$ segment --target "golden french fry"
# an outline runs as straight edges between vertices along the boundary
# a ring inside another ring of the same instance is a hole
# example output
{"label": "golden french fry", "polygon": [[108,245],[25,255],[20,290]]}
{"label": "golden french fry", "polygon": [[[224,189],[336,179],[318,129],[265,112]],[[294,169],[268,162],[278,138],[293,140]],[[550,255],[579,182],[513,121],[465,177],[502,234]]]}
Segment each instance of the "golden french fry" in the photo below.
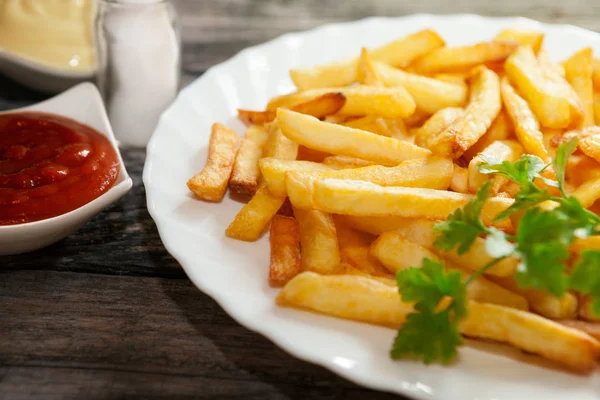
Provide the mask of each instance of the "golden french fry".
{"label": "golden french fry", "polygon": [[257,190],[260,173],[258,163],[269,136],[263,126],[251,125],[247,130],[242,140],[233,165],[233,168],[229,185],[232,191],[242,194],[249,194],[253,195]]}
{"label": "golden french fry", "polygon": [[301,267],[300,252],[300,241],[298,223],[294,218],[280,215],[275,215],[272,220],[270,231],[270,254],[269,283],[273,286],[282,286],[302,271]]}
{"label": "golden french fry", "polygon": [[358,168],[366,166],[374,165],[374,162],[351,157],[341,156],[330,156],[323,159],[323,164],[328,166],[334,169],[345,169]]}
{"label": "golden french fry", "polygon": [[[404,67],[417,58],[436,48],[443,46],[444,42],[438,34],[431,30],[423,30],[369,51],[372,60],[399,67]],[[292,69],[290,73],[291,79],[299,90],[305,90],[315,88],[346,86],[358,80],[358,57],[333,63],[313,67],[298,69]]]}
{"label": "golden french fry", "polygon": [[563,296],[559,297],[555,296],[544,290],[533,288],[521,288],[517,283],[514,277],[510,276],[505,277],[491,276],[487,276],[491,281],[503,287],[524,297],[529,303],[531,310],[545,317],[553,319],[567,319],[576,317],[578,308],[578,300],[572,293],[566,292]]}
{"label": "golden french fry", "polygon": [[575,253],[580,253],[586,250],[593,250],[600,251],[600,236],[593,235],[595,236],[590,236],[586,238],[576,238],[571,245],[571,251]]}
{"label": "golden french fry", "polygon": [[600,88],[600,59],[598,58],[594,58],[593,61],[593,82],[596,87],[596,88]]}
{"label": "golden french fry", "polygon": [[562,325],[531,313],[506,307],[469,301],[468,308],[468,316],[461,323],[461,334],[471,337],[495,340],[508,343],[516,347],[562,364],[578,372],[587,373],[594,369],[597,360],[600,355],[600,343],[588,335],[577,330]]}
{"label": "golden french fry", "polygon": [[384,86],[379,75],[373,64],[369,51],[363,47],[361,53],[358,65],[358,74],[357,79],[358,83],[371,86]]}
{"label": "golden french fry", "polygon": [[597,135],[600,135],[600,126],[588,126],[590,127],[585,127],[581,129],[570,130],[562,133],[562,135],[555,137],[552,141],[552,146],[557,146],[574,138],[575,137],[579,138],[581,143],[581,140],[590,137]]}
{"label": "golden french fry", "polygon": [[311,270],[319,273],[326,274],[334,273],[341,260],[340,255],[336,231],[331,215],[315,210],[309,210],[299,209],[294,207],[294,214],[298,222],[299,226],[302,259],[301,263],[304,270]]}
{"label": "golden french fry", "polygon": [[431,116],[431,113],[426,112],[417,108],[413,114],[409,117],[403,119],[404,124],[409,128],[415,129],[416,128],[422,126],[425,121]]}
{"label": "golden french fry", "polygon": [[510,29],[506,29],[500,32],[493,40],[506,41],[514,41],[521,45],[530,45],[535,53],[538,53],[542,46],[544,37],[544,33],[536,31],[518,28],[514,28]]}
{"label": "golden french fry", "polygon": [[507,59],[504,67],[507,75],[527,102],[542,125],[547,127],[560,129],[579,126],[583,117],[583,111],[581,103],[573,90],[565,80],[551,68],[545,67],[541,64],[547,65],[543,57],[538,61],[530,46],[521,46]]}
{"label": "golden french fry", "polygon": [[484,162],[489,162],[493,164],[497,164],[506,161],[513,162],[519,159],[523,152],[523,148],[518,142],[509,140],[497,141],[491,144],[470,161],[468,168],[468,188],[471,193],[476,193],[488,180],[492,179],[493,181],[490,191],[492,196],[496,195],[504,185],[508,182],[508,178],[499,175],[493,176],[484,174],[480,172],[478,166]]}
{"label": "golden french fry", "polygon": [[304,208],[313,208],[312,199],[314,191],[313,181],[325,179],[339,179],[371,182],[383,186],[423,187],[443,190],[448,187],[452,178],[453,168],[452,162],[448,159],[437,157],[432,157],[422,160],[408,160],[394,167],[386,167],[378,165],[335,171],[314,173],[298,171],[293,171],[286,173],[286,190],[291,202],[297,207]]}
{"label": "golden french fry", "polygon": [[280,108],[277,112],[277,120],[284,135],[295,142],[314,149],[335,154],[359,158],[382,163],[399,163],[405,160],[423,158],[431,154],[429,151],[409,143],[363,131],[320,121],[315,118]]}
{"label": "golden french fry", "polygon": [[271,110],[265,110],[261,111],[242,109],[238,109],[238,119],[248,126],[261,125],[261,126],[274,120],[276,116],[275,111]]}
{"label": "golden french fry", "polygon": [[430,140],[439,134],[457,119],[463,117],[465,110],[458,107],[448,107],[438,111],[431,116],[421,127],[414,130],[415,140],[415,144],[425,148],[429,148]]}
{"label": "golden french fry", "polygon": [[516,135],[526,152],[537,156],[546,161],[549,160],[549,155],[544,143],[544,139],[537,120],[526,101],[519,95],[511,85],[507,78],[503,78],[501,85],[502,98],[508,114],[515,128]]}
{"label": "golden french fry", "polygon": [[277,123],[275,122],[266,127],[266,128],[269,133],[269,137],[263,150],[263,157],[269,157],[281,159],[292,160],[297,158],[299,148],[298,144],[292,141],[283,135]]}
{"label": "golden french fry", "polygon": [[[414,219],[409,221],[405,221],[403,225],[398,227],[395,232],[408,239],[436,253],[460,267],[474,272],[495,259],[489,255],[485,247],[485,240],[482,238],[477,238],[467,252],[459,255],[456,250],[450,251],[443,251],[435,248],[434,243],[439,234],[434,228],[436,222],[424,219]],[[505,276],[511,276],[516,270],[519,260],[513,257],[509,257],[504,259],[486,271],[486,275]]]}
{"label": "golden french fry", "polygon": [[513,135],[514,129],[505,109],[502,109],[485,134],[472,146],[464,153],[463,158],[470,160],[494,142],[498,140],[503,140],[507,139]]}
{"label": "golden french fry", "polygon": [[597,178],[584,183],[575,190],[571,195],[576,198],[580,202],[583,207],[588,208],[592,206],[600,197],[600,178]]}
{"label": "golden french fry", "polygon": [[[600,162],[600,134],[594,134],[580,139],[579,143],[579,147],[584,154]],[[598,127],[593,127],[599,129]]]}
{"label": "golden french fry", "polygon": [[322,163],[326,157],[330,157],[330,154],[316,150],[308,148],[304,146],[299,146],[297,156],[297,160],[304,161],[309,161],[313,162]]}
{"label": "golden french fry", "polygon": [[374,257],[370,253],[369,249],[374,237],[365,233],[356,231],[347,226],[343,220],[338,216],[334,216],[334,221],[336,228],[342,263],[346,263],[357,269],[365,274],[369,276],[379,276],[391,278],[392,276],[388,270]]}
{"label": "golden french fry", "polygon": [[414,143],[414,138],[412,134],[410,134],[406,125],[402,119],[393,119],[377,118],[375,122],[380,129],[381,132],[384,132],[385,136],[388,136],[398,140],[408,141],[409,142]]}
{"label": "golden french fry", "polygon": [[397,326],[404,322],[407,315],[413,311],[412,306],[401,301],[396,287],[366,276],[354,275],[335,275],[325,276],[310,272],[303,272],[286,284],[277,297],[277,303],[282,306],[288,306],[301,308],[341,318],[386,326]]}
{"label": "golden french fry", "polygon": [[447,82],[454,83],[462,85],[466,85],[466,81],[468,77],[469,74],[464,72],[460,72],[458,73],[443,73],[435,74],[433,77],[436,79]]}
{"label": "golden french fry", "polygon": [[368,116],[362,117],[352,120],[344,122],[342,125],[355,129],[366,131],[380,135],[390,137],[390,134],[380,126],[377,122],[381,117],[370,115]]}
{"label": "golden french fry", "polygon": [[346,215],[338,215],[348,226],[358,231],[365,232],[374,235],[381,235],[382,233],[394,231],[404,226],[407,222],[409,223],[414,220],[411,218],[407,218],[394,216],[376,217],[366,217]]}
{"label": "golden french fry", "polygon": [[[371,246],[371,254],[375,257],[387,268],[394,273],[411,267],[420,268],[424,259],[427,258],[444,262],[438,256],[426,248],[404,237],[396,232],[388,232],[381,235]],[[525,310],[528,310],[528,304],[525,298],[491,282],[480,275],[472,281],[467,287],[467,298],[482,302],[487,302]],[[459,272],[465,280],[471,276],[468,273],[447,263],[445,269]]]}
{"label": "golden french fry", "polygon": [[239,139],[237,133],[219,123],[213,124],[209,145],[207,162],[203,170],[187,181],[188,188],[199,198],[208,201],[218,202],[222,200],[231,175]]}
{"label": "golden french fry", "polygon": [[384,83],[388,87],[404,87],[410,94],[416,103],[417,109],[422,111],[426,114],[431,114],[441,109],[448,107],[460,107],[466,102],[468,91],[468,86],[464,83],[452,83],[406,72],[389,66],[384,64],[375,62],[374,64]]}
{"label": "golden french fry", "polygon": [[410,65],[409,70],[424,74],[428,74],[442,72],[459,72],[466,71],[478,65],[492,63],[494,64],[503,62],[511,53],[517,49],[518,45],[515,41],[502,41],[497,40],[490,42],[484,42],[473,45],[457,47],[443,47],[435,49],[426,55],[420,58]]}
{"label": "golden french fry", "polygon": [[600,178],[600,163],[594,159],[584,155],[573,154],[569,159],[567,163],[566,174],[566,178],[569,183],[577,187],[588,181]]}
{"label": "golden french fry", "polygon": [[345,97],[345,102],[342,108],[338,112],[339,115],[348,116],[354,116],[375,115],[387,118],[402,118],[411,115],[414,111],[416,106],[415,102],[409,93],[403,87],[395,87],[391,88],[359,85],[342,88],[330,88],[314,89],[282,96],[273,99],[268,103],[267,110],[273,110],[282,107],[294,110],[299,109],[298,103],[307,102],[313,99],[329,94],[337,94]]}
{"label": "golden french fry", "polygon": [[260,185],[252,199],[240,210],[225,232],[228,237],[244,241],[254,241],[258,239],[265,230],[272,218],[278,211],[285,201],[285,197],[281,197],[275,196],[269,192],[265,184]]}
{"label": "golden french fry", "polygon": [[469,193],[468,186],[468,169],[464,168],[454,164],[454,169],[450,187],[451,190],[458,193],[465,193],[463,194]]}
{"label": "golden french fry", "polygon": [[557,322],[568,327],[581,331],[596,339],[596,340],[600,340],[600,323],[596,323],[592,322],[577,320],[559,320],[555,322]]}
{"label": "golden french fry", "polygon": [[[402,187],[385,187],[368,182],[352,180],[328,179],[320,179],[314,181],[313,203],[316,209],[337,214],[344,214],[360,216],[384,216],[389,215],[416,218],[443,219],[458,208],[464,206],[473,196],[463,194],[433,189]],[[484,223],[491,223],[495,216],[506,209],[514,202],[510,199],[492,197],[488,200],[482,209],[482,216]],[[500,222],[501,226],[510,227],[507,220]]]}
{"label": "golden french fry", "polygon": [[599,91],[595,91],[593,95],[593,103],[594,119],[596,124],[600,124],[600,93]]}
{"label": "golden french fry", "polygon": [[571,85],[577,94],[583,107],[584,115],[583,126],[591,126],[595,124],[594,119],[593,96],[594,91],[592,78],[593,70],[592,63],[593,59],[592,49],[588,47],[577,52],[566,61],[564,65],[565,71],[565,78]]}
{"label": "golden french fry", "polygon": [[287,192],[285,184],[285,176],[288,171],[308,172],[320,172],[333,171],[333,169],[323,164],[308,161],[286,160],[282,160],[274,158],[262,158],[259,162],[260,170],[268,188],[271,193],[276,196],[285,197],[287,196]]}
{"label": "golden french fry", "polygon": [[437,135],[430,138],[429,143],[429,148],[438,155],[449,156],[455,159],[461,156],[466,150],[477,142],[489,128],[501,109],[500,82],[496,73],[484,67],[478,67],[471,77],[472,82],[470,99],[463,116],[456,119],[441,132]]}

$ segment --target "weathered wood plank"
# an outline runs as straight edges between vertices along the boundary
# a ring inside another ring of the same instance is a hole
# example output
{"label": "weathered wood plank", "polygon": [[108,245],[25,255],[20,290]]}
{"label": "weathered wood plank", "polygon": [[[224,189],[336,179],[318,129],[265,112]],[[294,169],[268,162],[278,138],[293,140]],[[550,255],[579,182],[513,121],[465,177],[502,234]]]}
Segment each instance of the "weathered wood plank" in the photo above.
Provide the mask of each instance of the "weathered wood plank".
{"label": "weathered wood plank", "polygon": [[[37,271],[0,272],[0,398],[29,398],[33,396],[47,398],[100,398],[128,396],[149,397],[185,397],[290,398],[295,391],[306,391],[306,398],[356,398],[374,394],[339,378],[324,369],[294,359],[259,335],[241,328],[221,310],[215,302],[201,293],[187,280],[181,280]],[[379,398],[392,398],[382,394]]]}

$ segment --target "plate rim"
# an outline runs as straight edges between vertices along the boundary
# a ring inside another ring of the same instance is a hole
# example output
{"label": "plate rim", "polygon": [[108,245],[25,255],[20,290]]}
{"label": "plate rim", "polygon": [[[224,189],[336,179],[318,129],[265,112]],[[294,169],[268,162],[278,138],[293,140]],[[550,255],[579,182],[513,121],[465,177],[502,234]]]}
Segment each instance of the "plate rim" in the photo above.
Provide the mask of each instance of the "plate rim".
{"label": "plate rim", "polygon": [[167,238],[165,226],[167,221],[154,206],[149,195],[150,180],[149,176],[155,159],[151,155],[160,153],[156,147],[158,129],[180,98],[184,96],[202,81],[210,79],[220,70],[244,57],[247,53],[263,49],[274,44],[299,36],[314,34],[324,30],[378,21],[394,21],[401,22],[406,20],[423,19],[430,20],[433,27],[435,20],[453,20],[470,19],[482,21],[490,20],[507,25],[524,25],[529,28],[546,27],[574,32],[580,35],[591,36],[600,41],[600,33],[568,23],[548,23],[521,16],[489,16],[470,13],[451,14],[415,13],[401,16],[374,16],[353,20],[328,23],[304,30],[288,32],[258,44],[244,48],[231,57],[210,67],[202,74],[181,90],[168,108],[163,112],[148,144],[142,180],[146,190],[146,200],[148,212],[156,224],[159,236],[166,250],[180,265],[192,283],[202,292],[210,297],[234,320],[243,327],[261,335],[282,350],[296,358],[320,366],[353,383],[370,389],[402,395],[415,400],[430,400],[439,398],[422,391],[416,391],[405,388],[393,388],[368,379],[353,369],[345,368],[316,353],[308,354],[300,350],[291,342],[253,320],[218,292],[210,287],[210,283],[197,278],[181,260],[186,257],[175,250],[172,240]]}

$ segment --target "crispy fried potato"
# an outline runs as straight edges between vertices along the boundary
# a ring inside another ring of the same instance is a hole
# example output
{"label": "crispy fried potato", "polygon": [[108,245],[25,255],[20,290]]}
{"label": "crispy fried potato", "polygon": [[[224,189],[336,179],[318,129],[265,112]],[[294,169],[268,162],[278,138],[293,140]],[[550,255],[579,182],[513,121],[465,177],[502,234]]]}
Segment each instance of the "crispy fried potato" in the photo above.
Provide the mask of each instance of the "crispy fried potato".
{"label": "crispy fried potato", "polygon": [[468,317],[461,322],[461,331],[465,336],[494,340],[508,343],[516,347],[562,364],[578,372],[587,373],[594,369],[597,360],[600,355],[600,343],[588,335],[577,330],[566,327],[558,323],[530,313],[506,307],[469,301],[468,308]]}
{"label": "crispy fried potato", "polygon": [[521,46],[507,59],[504,67],[507,75],[523,97],[528,103],[532,110],[543,126],[560,129],[578,127],[583,118],[583,109],[581,103],[573,90],[564,79],[551,68],[543,67],[541,64],[544,60],[538,62],[530,46]]}
{"label": "crispy fried potato", "polygon": [[468,188],[471,193],[475,193],[491,178],[493,182],[489,192],[492,196],[496,195],[504,185],[508,182],[508,178],[498,175],[493,176],[484,174],[479,171],[479,164],[486,162],[490,162],[494,164],[501,163],[505,161],[513,162],[519,159],[523,153],[523,148],[518,142],[510,140],[498,141],[491,144],[470,161],[468,169]]}
{"label": "crispy fried potato", "polygon": [[394,138],[400,140],[412,140],[407,128],[402,119],[387,119],[380,117],[371,115],[344,122],[342,125],[356,129],[366,131],[380,135]]}
{"label": "crispy fried potato", "polygon": [[496,118],[495,118],[490,127],[480,139],[464,153],[463,158],[469,161],[494,142],[498,140],[505,140],[512,136],[514,132],[514,128],[507,114],[505,109],[502,109]]}
{"label": "crispy fried potato", "polygon": [[364,46],[361,50],[361,53],[358,66],[358,74],[357,79],[358,83],[371,86],[383,86],[383,83],[377,71],[374,66],[368,50]]}
{"label": "crispy fried potato", "polygon": [[[465,253],[459,255],[455,250],[451,251],[443,251],[435,248],[434,243],[439,234],[434,228],[436,222],[424,219],[414,219],[409,221],[405,221],[403,225],[398,227],[395,231],[404,237],[436,253],[460,267],[470,271],[476,271],[494,259],[493,257],[489,256],[485,247],[485,240],[482,238],[477,238],[469,250]],[[513,257],[508,257],[487,270],[485,274],[499,276],[511,276],[516,270],[519,260]]]}
{"label": "crispy fried potato", "polygon": [[272,218],[278,211],[285,201],[285,197],[274,196],[269,191],[264,183],[262,183],[253,197],[238,213],[225,232],[227,236],[238,240],[247,241],[254,241],[258,239],[265,230]]}
{"label": "crispy fried potato", "polygon": [[294,214],[298,222],[299,226],[302,259],[301,263],[304,270],[309,270],[324,274],[329,274],[334,273],[341,260],[339,250],[336,230],[331,215],[315,210],[309,210],[299,209],[294,207]]}
{"label": "crispy fried potato", "polygon": [[377,124],[377,120],[381,117],[370,115],[347,121],[341,124],[342,125],[355,129],[366,131],[380,135],[385,136],[390,136],[386,131],[382,131],[381,127]]}
{"label": "crispy fried potato", "polygon": [[[433,189],[402,187],[385,187],[368,182],[352,180],[328,179],[321,179],[314,182],[313,204],[316,208],[327,212],[360,216],[385,216],[390,215],[417,218],[443,219],[458,208],[464,206],[473,196]],[[489,198],[483,208],[482,217],[485,223],[490,223],[494,217],[507,208],[514,202],[510,199],[498,198]],[[507,220],[501,222],[502,226],[507,227]]]}
{"label": "crispy fried potato", "polygon": [[594,58],[593,61],[593,82],[596,87],[596,88],[600,89],[600,59],[598,58]]}
{"label": "crispy fried potato", "polygon": [[225,192],[231,175],[239,139],[237,133],[219,123],[213,124],[209,145],[207,162],[203,170],[187,181],[188,188],[199,198],[203,200],[217,202],[221,201]]}
{"label": "crispy fried potato", "polygon": [[314,173],[298,171],[286,172],[286,190],[291,202],[297,207],[304,208],[314,208],[311,201],[314,191],[313,182],[320,179],[341,179],[371,182],[383,186],[423,187],[443,190],[448,187],[452,178],[453,166],[450,160],[439,157],[431,157],[423,160],[408,160],[394,167],[386,167],[378,165],[328,172],[320,172]]}
{"label": "crispy fried potato", "polygon": [[338,112],[339,115],[346,116],[354,116],[375,115],[387,118],[403,118],[412,114],[416,107],[415,102],[409,93],[403,87],[395,87],[391,88],[359,85],[342,88],[332,88],[314,89],[282,96],[272,99],[267,106],[267,110],[274,110],[281,107],[300,110],[298,103],[307,102],[311,100],[328,94],[332,95],[337,94],[345,97],[345,102],[342,108]]}
{"label": "crispy fried potato", "polygon": [[301,267],[300,252],[300,241],[298,223],[294,218],[280,215],[275,215],[272,220],[270,231],[270,255],[269,282],[271,286],[282,286],[302,271]]}
{"label": "crispy fried potato", "polygon": [[526,101],[519,95],[511,85],[507,78],[503,78],[501,85],[502,98],[508,114],[515,128],[515,133],[526,153],[535,155],[546,161],[549,160],[549,155],[544,143],[544,139],[537,120]]}
{"label": "crispy fried potato", "polygon": [[493,40],[506,41],[514,41],[521,45],[530,45],[535,53],[538,53],[542,46],[544,37],[544,33],[536,31],[518,28],[511,29],[506,29],[500,32]]}
{"label": "crispy fried potato", "polygon": [[277,120],[284,135],[295,142],[314,149],[335,154],[359,158],[382,163],[399,163],[405,160],[423,158],[431,155],[429,151],[409,143],[363,131],[320,121],[315,118],[279,108]]}
{"label": "crispy fried potato", "polygon": [[262,158],[259,162],[260,170],[270,192],[276,196],[285,197],[287,196],[287,192],[285,184],[285,176],[288,171],[310,172],[320,172],[333,171],[333,169],[323,164],[308,161],[286,160],[282,160],[274,158]]}
{"label": "crispy fried potato", "polygon": [[559,320],[555,322],[557,322],[568,327],[581,331],[589,335],[597,340],[600,340],[600,323],[589,322],[585,321],[577,320]]}
{"label": "crispy fried potato", "polygon": [[241,141],[240,147],[236,156],[229,185],[231,190],[240,194],[248,194],[253,195],[257,190],[260,173],[258,162],[261,157],[269,135],[263,126],[251,125],[247,130]]}
{"label": "crispy fried potato", "polygon": [[346,263],[357,269],[368,276],[380,276],[389,278],[393,278],[389,271],[374,257],[370,253],[369,248],[375,237],[371,235],[351,229],[340,216],[334,216],[334,221],[336,228],[342,263]]}
{"label": "crispy fried potato", "polygon": [[[438,256],[429,250],[406,238],[396,232],[388,232],[381,235],[371,246],[371,254],[375,257],[387,268],[394,273],[411,267],[420,268],[424,259],[427,258],[444,262]],[[523,310],[528,310],[528,304],[525,298],[491,282],[480,275],[472,281],[467,287],[467,298],[478,301],[502,305]],[[464,279],[470,278],[470,274],[450,264],[446,263],[446,270],[459,272]]]}
{"label": "crispy fried potato", "polygon": [[448,107],[438,111],[431,116],[421,127],[414,130],[415,140],[415,144],[425,148],[429,148],[430,141],[444,130],[458,118],[462,118],[464,116],[465,110],[459,107]]}
{"label": "crispy fried potato", "polygon": [[590,236],[586,238],[576,238],[571,245],[571,251],[575,253],[580,253],[586,250],[593,250],[600,251],[600,236],[594,235],[595,236]]}
{"label": "crispy fried potato", "polygon": [[429,148],[438,155],[449,156],[455,159],[461,156],[466,150],[477,142],[489,128],[501,109],[500,84],[497,74],[484,67],[478,67],[471,77],[472,82],[470,99],[463,116],[456,119],[441,132],[429,139]]}
{"label": "crispy fried potato", "polygon": [[334,169],[347,169],[358,168],[366,166],[375,165],[374,162],[351,157],[341,156],[330,156],[323,159],[323,164],[328,166]]}
{"label": "crispy fried potato", "polygon": [[297,156],[297,160],[304,161],[309,161],[313,162],[322,163],[326,157],[330,157],[330,154],[316,150],[308,148],[304,146],[299,146]]}
{"label": "crispy fried potato", "polygon": [[454,83],[462,85],[466,85],[466,82],[469,75],[469,73],[461,72],[457,73],[443,73],[435,74],[433,77],[436,79],[447,82]]}
{"label": "crispy fried potato", "polygon": [[566,178],[569,183],[577,187],[588,181],[600,178],[600,163],[594,159],[584,155],[575,154],[570,157],[567,163],[566,174]]}
{"label": "crispy fried potato", "polygon": [[581,204],[584,208],[588,208],[592,206],[600,197],[600,178],[596,178],[596,179],[586,182],[577,188],[571,195],[577,199]]}
{"label": "crispy fried potato", "polygon": [[417,60],[409,66],[409,70],[423,74],[427,74],[443,72],[461,72],[466,71],[478,65],[491,63],[493,64],[502,63],[518,46],[517,42],[496,40],[491,42],[484,42],[473,45],[457,47],[442,47],[434,50]]}
{"label": "crispy fried potato", "polygon": [[579,147],[584,154],[600,162],[600,134],[594,134],[580,139],[579,143]]}
{"label": "crispy fried potato", "polygon": [[526,298],[529,303],[531,310],[545,317],[553,319],[567,319],[576,317],[578,308],[578,300],[572,293],[566,292],[563,296],[559,297],[555,296],[544,290],[533,288],[521,288],[517,283],[514,277],[510,276],[505,277],[491,276],[487,276],[491,281],[501,286]]}
{"label": "crispy fried potato", "polygon": [[374,235],[381,235],[382,233],[394,231],[409,223],[414,220],[411,218],[407,218],[394,216],[376,217],[366,217],[346,215],[338,215],[337,217],[342,219],[348,226],[358,231],[365,232]]}
{"label": "crispy fried potato", "polygon": [[261,126],[274,120],[276,116],[275,111],[271,110],[264,110],[260,111],[243,109],[238,109],[238,119],[246,125],[250,127],[252,126],[259,125]]}
{"label": "crispy fried potato", "polygon": [[450,186],[450,190],[459,193],[465,193],[463,194],[469,193],[468,186],[468,170],[455,164],[452,178]]}
{"label": "crispy fried potato", "polygon": [[468,91],[468,86],[464,83],[452,83],[410,73],[389,66],[384,64],[375,62],[374,64],[384,83],[388,87],[404,87],[410,94],[416,103],[417,109],[422,111],[426,114],[431,114],[441,109],[448,107],[461,107],[466,102]]}
{"label": "crispy fried potato", "polygon": [[386,326],[397,326],[404,322],[407,315],[413,311],[412,306],[401,301],[396,287],[379,281],[373,278],[357,275],[341,275],[325,276],[310,272],[303,272],[290,281],[280,292],[277,298],[277,304],[306,309],[341,318]]}
{"label": "crispy fried potato", "polygon": [[562,135],[555,137],[552,141],[552,146],[557,146],[561,144],[570,140],[575,137],[579,138],[580,140],[589,137],[596,135],[600,135],[600,126],[590,126],[579,129],[571,130],[563,132]]}
{"label": "crispy fried potato", "polygon": [[270,157],[279,159],[292,160],[297,158],[299,148],[298,144],[292,141],[283,135],[277,123],[275,122],[266,127],[269,133],[269,137],[263,150],[263,157]]}
{"label": "crispy fried potato", "polygon": [[[438,34],[428,29],[410,35],[377,48],[370,50],[370,55],[373,61],[377,61],[397,67],[405,67],[415,59],[439,47],[443,46],[444,42]],[[291,79],[299,90],[304,90],[316,88],[346,86],[358,80],[358,57],[329,64],[299,69],[292,69],[290,73]]]}
{"label": "crispy fried potato", "polygon": [[595,91],[593,95],[593,103],[594,119],[596,124],[600,124],[600,91]]}
{"label": "crispy fried potato", "polygon": [[588,47],[577,52],[566,61],[564,65],[565,71],[565,77],[577,94],[583,107],[584,115],[583,126],[590,126],[594,125],[593,91],[593,83],[592,79],[593,69],[592,63],[593,59],[592,49]]}

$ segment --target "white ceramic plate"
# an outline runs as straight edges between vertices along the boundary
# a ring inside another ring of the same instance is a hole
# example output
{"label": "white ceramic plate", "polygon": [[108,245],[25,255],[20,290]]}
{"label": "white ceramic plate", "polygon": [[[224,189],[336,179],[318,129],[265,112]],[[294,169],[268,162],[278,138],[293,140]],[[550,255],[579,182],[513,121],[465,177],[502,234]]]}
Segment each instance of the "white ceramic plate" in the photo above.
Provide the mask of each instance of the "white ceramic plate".
{"label": "white ceramic plate", "polygon": [[318,64],[358,54],[361,46],[375,46],[424,28],[434,28],[451,45],[467,44],[492,38],[501,28],[519,26],[546,31],[546,47],[554,60],[562,59],[584,46],[591,46],[600,55],[600,35],[572,26],[543,24],[523,18],[486,18],[470,15],[441,16],[415,15],[401,18],[372,18],[349,23],[327,25],[307,32],[288,34],[262,45],[246,49],[231,59],[211,69],[183,91],[174,103],[163,115],[149,145],[144,175],[149,210],[156,222],[167,250],[179,261],[194,284],[217,301],[239,323],[264,335],[294,356],[323,366],[356,383],[373,388],[401,393],[417,399],[465,400],[469,399],[526,400],[536,399],[555,400],[569,399],[588,400],[600,398],[600,372],[585,377],[573,375],[542,364],[539,358],[525,355],[506,346],[472,343],[461,349],[459,360],[452,367],[426,366],[418,362],[390,360],[388,353],[395,333],[391,330],[275,306],[274,300],[277,290],[270,288],[267,282],[269,257],[268,236],[255,243],[245,243],[226,238],[223,232],[242,205],[228,197],[220,204],[209,204],[193,199],[185,184],[186,180],[202,168],[206,158],[210,126],[215,121],[226,123],[241,134],[244,128],[235,118],[237,107],[261,109],[270,97],[291,91],[293,87],[287,75],[290,68]]}

